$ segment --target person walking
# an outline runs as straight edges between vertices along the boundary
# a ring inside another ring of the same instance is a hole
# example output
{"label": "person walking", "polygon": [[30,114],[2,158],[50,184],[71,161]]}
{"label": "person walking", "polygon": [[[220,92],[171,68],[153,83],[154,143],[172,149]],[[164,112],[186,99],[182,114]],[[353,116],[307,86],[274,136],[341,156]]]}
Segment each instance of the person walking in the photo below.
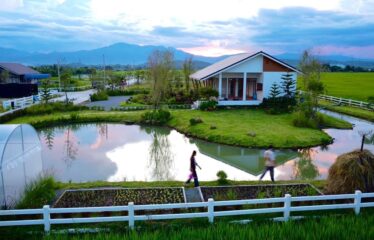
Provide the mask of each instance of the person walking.
{"label": "person walking", "polygon": [[195,159],[196,153],[196,152],[194,149],[190,158],[190,174],[188,179],[185,183],[185,184],[189,184],[193,177],[194,181],[194,186],[196,187],[200,186],[199,185],[198,177],[196,171],[196,166],[198,166],[201,170],[201,168],[197,163]]}
{"label": "person walking", "polygon": [[270,145],[268,151],[267,149],[264,153],[265,167],[265,169],[260,178],[261,181],[262,179],[268,170],[270,173],[271,181],[274,182],[274,176],[275,158],[275,154],[274,154],[272,145]]}

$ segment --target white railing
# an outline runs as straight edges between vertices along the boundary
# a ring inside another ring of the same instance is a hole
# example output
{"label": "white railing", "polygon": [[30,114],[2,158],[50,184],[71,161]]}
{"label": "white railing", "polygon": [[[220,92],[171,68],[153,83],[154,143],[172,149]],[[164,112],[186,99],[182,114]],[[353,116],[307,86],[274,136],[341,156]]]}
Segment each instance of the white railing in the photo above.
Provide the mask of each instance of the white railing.
{"label": "white railing", "polygon": [[[73,208],[50,208],[49,204],[40,209],[8,210],[0,210],[0,216],[35,215],[42,215],[42,219],[18,220],[0,220],[0,226],[43,225],[46,232],[50,231],[51,225],[57,224],[94,223],[123,221],[128,222],[129,228],[134,228],[135,221],[158,220],[176,219],[197,218],[208,218],[209,223],[213,223],[215,217],[259,214],[276,213],[283,213],[283,217],[277,218],[284,221],[288,221],[292,212],[298,212],[322,210],[343,209],[353,209],[358,215],[361,208],[374,207],[374,201],[366,201],[362,202],[362,198],[374,198],[374,193],[362,193],[356,190],[355,194],[327,195],[293,197],[287,193],[284,197],[274,198],[225,201],[215,201],[211,198],[206,202],[165,204],[145,205],[135,205],[131,202],[126,206],[91,207]],[[125,216],[92,217],[66,218],[52,218],[52,214],[92,213],[109,212],[128,212]],[[188,213],[163,213],[136,215],[134,211],[145,210],[159,210],[182,209],[187,209],[190,208],[206,208],[208,211]],[[259,208],[236,210],[215,211],[215,207],[262,204],[271,204],[274,203],[283,203],[282,207]],[[292,203],[298,202],[325,201],[328,200],[353,200],[353,203],[339,203],[299,206],[292,206]]]}
{"label": "white railing", "polygon": [[39,101],[40,97],[40,95],[35,95],[27,97],[26,97],[9,100],[3,101],[3,108],[6,109],[11,109],[24,108],[28,106],[33,105],[34,103]]}
{"label": "white railing", "polygon": [[368,102],[358,101],[357,100],[341,98],[332,96],[324,95],[319,95],[319,99],[326,100],[341,105],[346,105],[360,108],[370,110],[374,110],[374,104],[369,104]]}

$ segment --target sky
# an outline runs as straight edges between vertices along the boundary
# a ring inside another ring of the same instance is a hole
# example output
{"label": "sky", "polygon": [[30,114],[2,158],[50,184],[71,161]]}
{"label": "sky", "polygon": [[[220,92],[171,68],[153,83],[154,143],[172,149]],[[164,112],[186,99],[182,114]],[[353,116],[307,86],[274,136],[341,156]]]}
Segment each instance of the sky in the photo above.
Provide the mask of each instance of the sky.
{"label": "sky", "polygon": [[303,50],[308,49],[319,55],[339,55],[356,58],[374,59],[374,0],[223,0],[62,0],[0,0],[0,47],[33,52],[71,51],[97,48],[120,42],[142,45],[160,45],[174,47],[196,55],[215,56],[244,52],[263,51],[276,55],[285,53],[300,54]]}

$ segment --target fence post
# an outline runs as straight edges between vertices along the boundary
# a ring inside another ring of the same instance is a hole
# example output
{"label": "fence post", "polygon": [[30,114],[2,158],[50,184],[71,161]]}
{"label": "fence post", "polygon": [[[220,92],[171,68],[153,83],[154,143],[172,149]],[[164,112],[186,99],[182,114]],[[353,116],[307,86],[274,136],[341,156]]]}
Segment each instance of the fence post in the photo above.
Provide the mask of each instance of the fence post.
{"label": "fence post", "polygon": [[48,205],[44,205],[43,208],[43,216],[44,226],[44,230],[47,234],[50,230],[50,206]]}
{"label": "fence post", "polygon": [[284,201],[284,221],[288,221],[290,216],[291,200],[291,195],[289,194],[285,194]]}
{"label": "fence post", "polygon": [[208,201],[208,215],[209,223],[213,223],[214,221],[214,200],[213,198],[209,198]]}
{"label": "fence post", "polygon": [[128,205],[128,211],[129,221],[128,219],[129,223],[129,227],[130,229],[134,229],[135,222],[134,215],[135,215],[134,212],[134,204],[133,202],[129,202]]}
{"label": "fence post", "polygon": [[361,198],[362,192],[360,190],[356,190],[355,193],[354,204],[355,208],[354,206],[355,214],[358,215],[360,213],[361,201],[362,196]]}

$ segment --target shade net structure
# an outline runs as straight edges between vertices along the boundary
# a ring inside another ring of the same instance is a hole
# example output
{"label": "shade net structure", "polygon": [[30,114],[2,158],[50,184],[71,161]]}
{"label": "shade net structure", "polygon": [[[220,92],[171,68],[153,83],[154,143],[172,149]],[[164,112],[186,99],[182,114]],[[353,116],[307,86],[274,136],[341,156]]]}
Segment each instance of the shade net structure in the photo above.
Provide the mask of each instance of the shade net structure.
{"label": "shade net structure", "polygon": [[1,208],[12,208],[17,202],[19,200],[27,185],[41,175],[42,171],[42,152],[41,143],[37,133],[32,126],[25,124],[1,124],[0,128],[0,204]]}

